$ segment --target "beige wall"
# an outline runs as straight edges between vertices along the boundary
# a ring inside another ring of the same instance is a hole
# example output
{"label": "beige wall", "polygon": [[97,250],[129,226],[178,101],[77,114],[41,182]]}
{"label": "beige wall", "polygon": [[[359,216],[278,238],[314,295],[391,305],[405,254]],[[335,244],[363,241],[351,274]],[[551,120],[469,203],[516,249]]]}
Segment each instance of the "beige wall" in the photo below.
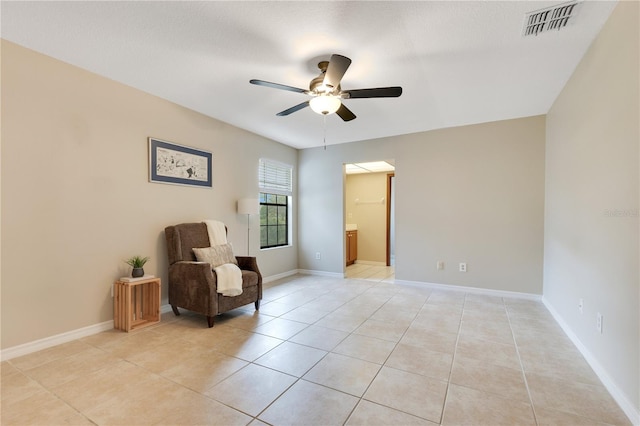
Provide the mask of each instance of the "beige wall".
{"label": "beige wall", "polygon": [[[166,303],[166,251],[163,228],[169,224],[213,218],[224,221],[229,226],[229,238],[237,252],[246,253],[246,216],[236,215],[236,199],[258,195],[257,174],[258,158],[265,157],[297,166],[297,150],[228,125],[166,101],[7,42],[2,41],[2,282],[2,349],[113,319],[111,288],[113,280],[130,272],[122,260],[136,254],[152,256],[144,271],[163,277],[163,303]],[[208,189],[149,183],[147,140],[150,136],[213,152],[213,189]],[[297,269],[296,247],[259,252],[258,218],[252,218],[252,254],[257,253],[259,265],[265,277]],[[294,214],[294,242],[297,233]]]}
{"label": "beige wall", "polygon": [[[386,264],[386,245],[387,203],[386,195],[387,189],[387,173],[347,174],[345,185],[345,211],[346,215],[345,222],[358,225],[358,261],[382,262]],[[383,198],[385,199],[384,203],[378,202]]]}
{"label": "beige wall", "polygon": [[[552,107],[547,117],[546,194],[544,278],[544,296],[606,372],[629,403],[625,408],[634,407],[637,420],[640,412],[640,324],[639,227],[639,97],[639,2],[620,2]],[[596,330],[596,316],[599,311],[603,316],[603,334]],[[583,314],[577,309],[579,297],[584,299]]]}
{"label": "beige wall", "polygon": [[[325,152],[320,148],[300,150],[299,155],[299,268],[338,273],[344,272],[344,210],[343,163],[394,159],[396,168],[396,278],[402,280],[448,284],[536,294],[542,294],[545,118],[539,116],[331,146]],[[460,262],[468,263],[468,273],[459,273],[456,265]],[[437,260],[445,261],[445,270],[436,270]],[[324,254],[320,260],[313,258],[316,251]]]}

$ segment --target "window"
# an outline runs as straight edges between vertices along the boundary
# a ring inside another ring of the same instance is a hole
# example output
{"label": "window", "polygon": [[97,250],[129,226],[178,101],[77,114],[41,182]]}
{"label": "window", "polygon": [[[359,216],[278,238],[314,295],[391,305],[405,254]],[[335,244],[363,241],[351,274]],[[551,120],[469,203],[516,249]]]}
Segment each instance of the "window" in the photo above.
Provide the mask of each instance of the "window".
{"label": "window", "polygon": [[283,195],[264,193],[260,193],[260,232],[261,248],[268,248],[288,245],[288,197]]}
{"label": "window", "polygon": [[287,165],[269,160],[261,159],[259,163],[260,209],[260,245],[261,249],[285,246],[289,245],[290,226],[290,201],[292,193],[292,167]]}

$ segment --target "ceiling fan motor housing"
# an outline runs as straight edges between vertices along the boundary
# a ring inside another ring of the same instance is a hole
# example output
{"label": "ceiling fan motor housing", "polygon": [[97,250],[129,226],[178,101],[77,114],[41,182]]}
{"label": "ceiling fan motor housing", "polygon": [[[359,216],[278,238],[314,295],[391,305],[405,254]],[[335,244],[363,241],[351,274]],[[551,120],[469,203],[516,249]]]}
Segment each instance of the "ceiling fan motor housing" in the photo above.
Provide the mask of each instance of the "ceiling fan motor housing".
{"label": "ceiling fan motor housing", "polygon": [[318,67],[321,71],[320,75],[311,80],[309,87],[312,94],[335,94],[336,96],[340,94],[340,85],[336,88],[329,85],[324,85],[325,75],[330,61],[322,61],[318,63]]}

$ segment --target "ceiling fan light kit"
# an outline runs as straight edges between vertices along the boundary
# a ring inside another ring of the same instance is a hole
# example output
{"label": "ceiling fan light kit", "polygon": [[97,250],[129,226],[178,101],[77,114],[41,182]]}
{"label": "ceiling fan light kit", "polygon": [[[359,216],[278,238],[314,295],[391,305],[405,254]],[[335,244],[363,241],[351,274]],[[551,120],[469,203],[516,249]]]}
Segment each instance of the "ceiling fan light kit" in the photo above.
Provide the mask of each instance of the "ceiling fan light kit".
{"label": "ceiling fan light kit", "polygon": [[313,98],[308,102],[312,110],[317,113],[322,115],[326,115],[334,113],[340,108],[341,104],[341,100],[337,97],[329,95],[320,95]]}
{"label": "ceiling fan light kit", "polygon": [[356,115],[343,104],[342,99],[383,98],[398,97],[403,93],[400,86],[351,90],[342,90],[340,84],[341,80],[351,63],[351,59],[334,53],[329,61],[322,61],[318,64],[321,74],[311,80],[308,90],[262,80],[252,79],[251,84],[285,90],[308,95],[312,97],[311,99],[280,112],[275,115],[280,116],[287,116],[308,106],[315,112],[324,116],[335,113],[345,122],[355,119]]}

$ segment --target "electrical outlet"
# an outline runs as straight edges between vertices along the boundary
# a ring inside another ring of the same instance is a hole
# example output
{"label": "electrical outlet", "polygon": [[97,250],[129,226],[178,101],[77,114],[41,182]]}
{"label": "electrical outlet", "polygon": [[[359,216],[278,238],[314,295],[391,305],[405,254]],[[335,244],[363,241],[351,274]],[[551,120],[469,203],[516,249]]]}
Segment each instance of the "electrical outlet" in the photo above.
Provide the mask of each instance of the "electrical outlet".
{"label": "electrical outlet", "polygon": [[459,272],[467,272],[467,264],[465,263],[459,263]]}
{"label": "electrical outlet", "polygon": [[437,270],[443,270],[444,268],[444,262],[442,261],[437,261]]}
{"label": "electrical outlet", "polygon": [[316,252],[315,256],[316,260],[320,260],[321,258],[321,254],[320,252]]}
{"label": "electrical outlet", "polygon": [[603,332],[603,318],[602,314],[598,312],[597,315],[597,324],[596,322],[597,329],[601,335]]}
{"label": "electrical outlet", "polygon": [[583,298],[580,298],[578,304],[578,308],[581,314],[583,313],[583,309],[584,303]]}

